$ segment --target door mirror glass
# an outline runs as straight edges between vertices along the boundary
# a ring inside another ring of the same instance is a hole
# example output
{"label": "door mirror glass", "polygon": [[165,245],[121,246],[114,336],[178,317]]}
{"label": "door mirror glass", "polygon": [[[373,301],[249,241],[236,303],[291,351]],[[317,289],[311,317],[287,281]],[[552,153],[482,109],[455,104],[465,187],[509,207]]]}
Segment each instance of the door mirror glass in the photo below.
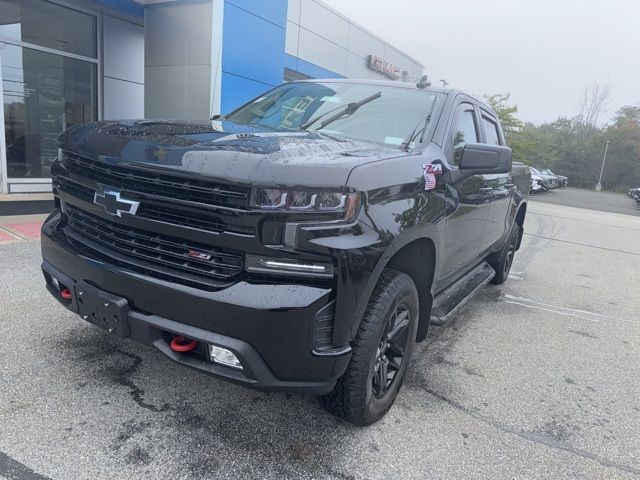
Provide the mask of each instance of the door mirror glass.
{"label": "door mirror glass", "polygon": [[484,173],[488,174],[507,173],[511,171],[512,163],[512,152],[510,148],[505,146],[467,143],[462,150],[459,165],[460,170],[464,172],[470,172],[480,174]]}

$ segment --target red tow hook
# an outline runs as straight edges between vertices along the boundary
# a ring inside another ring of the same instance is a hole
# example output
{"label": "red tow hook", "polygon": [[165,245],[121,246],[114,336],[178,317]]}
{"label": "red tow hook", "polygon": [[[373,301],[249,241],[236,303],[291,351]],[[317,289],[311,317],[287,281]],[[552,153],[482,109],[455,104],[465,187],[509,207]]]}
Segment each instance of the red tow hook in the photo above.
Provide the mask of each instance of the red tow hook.
{"label": "red tow hook", "polygon": [[66,288],[68,289],[62,289],[60,293],[63,299],[69,300],[72,298],[72,294],[70,289]]}
{"label": "red tow hook", "polygon": [[192,339],[188,339],[182,336],[174,336],[171,341],[170,346],[172,350],[178,352],[182,352],[182,353],[191,351],[195,349],[197,345],[196,341]]}

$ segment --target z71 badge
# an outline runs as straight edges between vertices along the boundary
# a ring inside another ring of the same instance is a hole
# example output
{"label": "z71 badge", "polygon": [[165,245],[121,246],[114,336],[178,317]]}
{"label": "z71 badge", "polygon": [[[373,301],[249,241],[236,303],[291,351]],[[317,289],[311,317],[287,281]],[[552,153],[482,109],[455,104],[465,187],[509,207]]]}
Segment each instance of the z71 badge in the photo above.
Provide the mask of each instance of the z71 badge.
{"label": "z71 badge", "polygon": [[423,173],[425,181],[425,190],[433,190],[436,186],[436,175],[442,175],[443,169],[441,164],[424,164],[423,167]]}

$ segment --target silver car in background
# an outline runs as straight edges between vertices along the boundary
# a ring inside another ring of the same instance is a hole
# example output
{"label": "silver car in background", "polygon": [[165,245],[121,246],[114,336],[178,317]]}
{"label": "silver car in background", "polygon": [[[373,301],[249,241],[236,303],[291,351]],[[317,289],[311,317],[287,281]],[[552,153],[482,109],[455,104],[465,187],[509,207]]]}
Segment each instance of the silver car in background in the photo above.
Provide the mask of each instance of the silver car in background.
{"label": "silver car in background", "polygon": [[558,181],[560,187],[564,187],[568,186],[568,177],[561,175],[556,174],[551,171],[551,170],[547,169],[543,169],[541,172],[546,175],[552,176],[556,178]]}

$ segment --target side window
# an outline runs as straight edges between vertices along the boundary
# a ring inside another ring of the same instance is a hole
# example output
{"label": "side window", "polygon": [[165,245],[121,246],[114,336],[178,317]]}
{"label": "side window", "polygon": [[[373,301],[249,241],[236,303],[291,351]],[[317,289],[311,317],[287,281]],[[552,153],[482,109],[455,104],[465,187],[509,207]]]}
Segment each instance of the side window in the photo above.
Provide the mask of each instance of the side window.
{"label": "side window", "polygon": [[478,132],[473,107],[469,104],[462,104],[459,108],[452,132],[452,137],[454,152],[454,156],[453,160],[455,165],[458,165],[462,154],[462,149],[466,143],[478,143]]}
{"label": "side window", "polygon": [[498,126],[496,122],[492,119],[483,115],[482,120],[483,127],[486,139],[485,143],[493,145],[500,145],[500,136],[498,132]]}

